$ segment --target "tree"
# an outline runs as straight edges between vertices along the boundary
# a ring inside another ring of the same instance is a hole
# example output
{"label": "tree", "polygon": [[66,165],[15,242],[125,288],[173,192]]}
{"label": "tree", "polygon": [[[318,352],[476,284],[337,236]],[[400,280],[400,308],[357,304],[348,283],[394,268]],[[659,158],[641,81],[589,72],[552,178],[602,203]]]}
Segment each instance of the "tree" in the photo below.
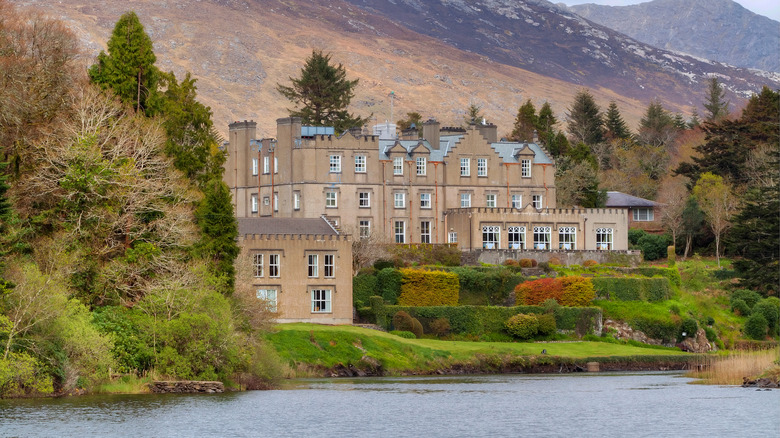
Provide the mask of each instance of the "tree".
{"label": "tree", "polygon": [[481,106],[474,103],[471,103],[466,111],[466,116],[464,117],[464,121],[466,125],[477,124],[481,123],[482,119],[483,119],[483,115],[481,111]]}
{"label": "tree", "polygon": [[554,131],[553,127],[557,124],[557,120],[550,106],[549,102],[545,101],[539,111],[536,124],[540,139],[547,139]]}
{"label": "tree", "polygon": [[331,55],[318,50],[313,50],[311,55],[306,61],[298,78],[289,77],[292,86],[277,84],[277,91],[294,104],[298,108],[290,111],[290,117],[300,117],[303,123],[316,126],[333,126],[337,131],[342,132],[350,128],[363,125],[367,120],[350,114],[347,109],[354,95],[354,90],[358,83],[359,79],[347,80],[346,70],[342,64],[331,65]]}
{"label": "tree", "polygon": [[422,115],[417,112],[407,112],[406,118],[398,120],[396,123],[397,127],[402,131],[409,129],[413,126],[418,129],[418,133],[422,128]]}
{"label": "tree", "polygon": [[607,195],[605,190],[600,190],[598,178],[595,169],[587,162],[576,162],[568,157],[564,157],[558,160],[558,166],[556,172],[556,179],[557,185],[556,200],[558,205],[568,207],[575,206],[579,206],[587,208],[597,208],[604,207]]}
{"label": "tree", "polygon": [[691,195],[686,202],[682,214],[682,233],[685,237],[685,247],[683,255],[683,259],[687,258],[691,248],[693,240],[701,231],[704,220],[704,216],[695,197]]}
{"label": "tree", "polygon": [[672,239],[672,244],[676,246],[677,238],[681,233],[683,228],[683,210],[685,209],[686,201],[689,196],[685,187],[679,178],[665,180],[659,195],[659,200],[663,205],[660,210],[660,220],[667,232],[671,233]]}
{"label": "tree", "polygon": [[219,179],[214,179],[207,184],[205,190],[205,196],[197,212],[197,221],[201,228],[203,237],[198,246],[201,253],[206,259],[211,261],[213,267],[212,271],[219,277],[222,283],[221,292],[226,295],[232,295],[235,285],[235,271],[234,262],[239,253],[239,248],[236,242],[238,235],[238,226],[234,215],[230,191],[226,184]]}
{"label": "tree", "polygon": [[725,100],[725,92],[717,77],[712,77],[709,82],[706,99],[704,106],[707,113],[705,119],[707,122],[716,122],[728,116],[729,112],[728,108],[729,104],[729,101]]}
{"label": "tree", "polygon": [[615,101],[611,101],[605,116],[605,136],[609,139],[628,139],[632,135],[621,115]]}
{"label": "tree", "polygon": [[650,102],[644,116],[640,120],[638,138],[641,143],[647,144],[653,146],[665,146],[670,144],[674,139],[677,133],[677,129],[673,117],[663,107],[660,101],[656,99]]}
{"label": "tree", "polygon": [[510,141],[530,141],[533,137],[534,131],[538,125],[538,119],[535,113],[535,107],[529,98],[519,109],[515,121],[513,130],[510,136]]}
{"label": "tree", "polygon": [[151,39],[145,31],[136,14],[132,11],[123,14],[117,22],[107,44],[108,54],[102,51],[98,56],[96,64],[90,67],[89,75],[93,83],[99,84],[103,89],[112,89],[122,101],[134,107],[137,113],[142,111],[148,116],[154,115],[158,109],[156,100],[160,72],[154,65],[156,60]]}
{"label": "tree", "polygon": [[603,126],[604,122],[600,110],[593,97],[587,89],[583,89],[578,92],[568,114],[568,131],[572,138],[572,143],[583,143],[587,145],[592,145],[603,141]]}
{"label": "tree", "polygon": [[722,235],[731,225],[731,219],[736,210],[737,204],[737,199],[731,192],[731,187],[724,181],[722,177],[709,173],[705,173],[700,178],[693,190],[693,194],[696,198],[715,236],[716,248],[716,257],[720,269],[720,240]]}

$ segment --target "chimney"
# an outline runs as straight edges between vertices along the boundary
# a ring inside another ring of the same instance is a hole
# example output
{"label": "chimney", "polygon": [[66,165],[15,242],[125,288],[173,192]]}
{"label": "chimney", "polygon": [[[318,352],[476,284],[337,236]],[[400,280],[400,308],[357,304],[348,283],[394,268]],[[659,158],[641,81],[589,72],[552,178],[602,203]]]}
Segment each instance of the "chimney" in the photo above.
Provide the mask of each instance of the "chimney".
{"label": "chimney", "polygon": [[533,132],[533,143],[538,144],[539,142],[538,133],[536,129],[534,129]]}
{"label": "chimney", "polygon": [[414,123],[412,123],[410,127],[406,129],[402,130],[401,137],[402,140],[417,140],[419,137],[418,129]]}
{"label": "chimney", "polygon": [[489,143],[496,143],[498,138],[497,133],[497,126],[491,123],[489,124],[481,124],[477,125],[480,133]]}
{"label": "chimney", "polygon": [[440,123],[433,119],[429,119],[429,120],[423,123],[423,138],[429,142],[432,148],[438,150],[440,147]]}

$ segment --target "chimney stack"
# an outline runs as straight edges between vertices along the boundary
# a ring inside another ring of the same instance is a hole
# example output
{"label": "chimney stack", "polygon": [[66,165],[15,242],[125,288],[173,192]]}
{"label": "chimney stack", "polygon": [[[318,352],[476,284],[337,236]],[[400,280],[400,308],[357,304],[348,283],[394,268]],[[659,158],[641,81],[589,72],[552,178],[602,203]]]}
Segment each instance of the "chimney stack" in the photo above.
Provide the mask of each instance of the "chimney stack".
{"label": "chimney stack", "polygon": [[423,138],[429,142],[432,148],[438,150],[440,147],[440,123],[434,119],[430,119],[423,123]]}

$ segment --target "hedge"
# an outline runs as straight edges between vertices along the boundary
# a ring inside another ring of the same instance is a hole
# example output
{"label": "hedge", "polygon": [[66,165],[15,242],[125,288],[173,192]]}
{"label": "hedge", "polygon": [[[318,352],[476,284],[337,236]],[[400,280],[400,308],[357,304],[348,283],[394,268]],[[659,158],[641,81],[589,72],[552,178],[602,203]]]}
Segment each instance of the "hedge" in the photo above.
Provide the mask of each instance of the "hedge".
{"label": "hedge", "polygon": [[672,297],[672,290],[671,283],[667,277],[655,277],[651,278],[641,277],[595,277],[591,279],[597,295],[599,298],[623,301],[645,301],[652,302],[668,300]]}
{"label": "hedge", "polygon": [[567,276],[558,278],[544,278],[519,284],[515,289],[517,301],[527,305],[540,305],[547,300],[552,299],[556,300],[559,304],[566,306],[586,306],[590,304],[595,297],[594,287],[590,279],[579,276]]}
{"label": "hedge", "polygon": [[393,304],[397,304],[397,299],[401,291],[402,277],[401,273],[397,270],[393,268],[384,268],[377,273],[377,290],[387,303]]}
{"label": "hedge", "polygon": [[459,282],[457,274],[438,271],[429,271],[414,269],[401,269],[400,272],[402,277],[401,291],[398,301],[399,305],[410,306],[433,306],[446,305],[455,306],[458,304]]}
{"label": "hedge", "polygon": [[515,287],[523,280],[523,276],[515,269],[504,267],[497,268],[471,267],[459,267],[446,270],[457,274],[460,282],[459,300],[462,304],[483,305],[504,305]]}
{"label": "hedge", "polygon": [[353,277],[353,305],[357,308],[369,305],[369,298],[378,294],[379,292],[377,288],[377,277],[373,275],[364,274]]}

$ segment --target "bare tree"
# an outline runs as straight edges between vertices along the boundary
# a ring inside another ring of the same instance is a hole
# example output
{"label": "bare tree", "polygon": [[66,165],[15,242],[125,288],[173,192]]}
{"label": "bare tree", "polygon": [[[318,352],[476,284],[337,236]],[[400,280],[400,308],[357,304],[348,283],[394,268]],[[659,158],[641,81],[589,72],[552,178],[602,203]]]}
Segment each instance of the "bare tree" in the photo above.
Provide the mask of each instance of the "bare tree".
{"label": "bare tree", "polygon": [[681,233],[683,226],[683,212],[689,195],[684,183],[682,175],[665,180],[661,187],[658,199],[663,205],[660,210],[661,217],[660,220],[666,230],[672,234],[672,241],[676,246],[677,236]]}
{"label": "bare tree", "polygon": [[731,187],[719,176],[708,172],[701,175],[693,190],[693,194],[696,198],[715,236],[716,246],[716,258],[720,269],[720,242],[722,234],[731,226],[731,218],[736,212],[738,205],[738,199],[732,194]]}

